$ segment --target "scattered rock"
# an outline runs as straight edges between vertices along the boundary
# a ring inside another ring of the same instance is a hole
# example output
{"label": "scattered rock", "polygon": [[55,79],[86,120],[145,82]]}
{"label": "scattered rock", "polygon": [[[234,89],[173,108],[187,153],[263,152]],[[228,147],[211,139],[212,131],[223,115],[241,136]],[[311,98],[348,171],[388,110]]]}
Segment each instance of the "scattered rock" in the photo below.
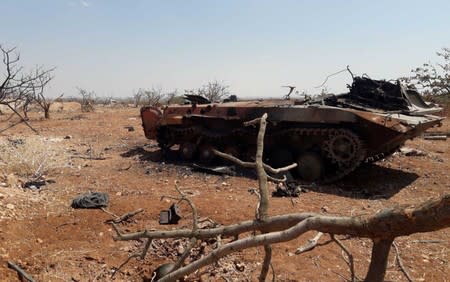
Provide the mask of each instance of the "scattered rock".
{"label": "scattered rock", "polygon": [[37,243],[42,244],[43,242],[43,240],[39,238],[37,238],[36,241]]}
{"label": "scattered rock", "polygon": [[116,193],[116,196],[122,196],[122,191],[121,193],[120,191]]}
{"label": "scattered rock", "polygon": [[63,138],[66,139],[72,139],[72,136],[71,135],[67,135]]}
{"label": "scattered rock", "polygon": [[180,256],[181,255],[185,252],[185,248],[181,245],[180,244],[177,248],[177,252]]}
{"label": "scattered rock", "polygon": [[7,209],[14,210],[15,208],[16,207],[12,204],[7,204],[6,207]]}
{"label": "scattered rock", "polygon": [[425,152],[415,149],[407,147],[402,147],[400,150],[401,153],[406,156],[426,156],[427,154]]}
{"label": "scattered rock", "polygon": [[234,263],[236,270],[241,271],[239,272],[243,272],[245,269],[245,264],[234,261]]}

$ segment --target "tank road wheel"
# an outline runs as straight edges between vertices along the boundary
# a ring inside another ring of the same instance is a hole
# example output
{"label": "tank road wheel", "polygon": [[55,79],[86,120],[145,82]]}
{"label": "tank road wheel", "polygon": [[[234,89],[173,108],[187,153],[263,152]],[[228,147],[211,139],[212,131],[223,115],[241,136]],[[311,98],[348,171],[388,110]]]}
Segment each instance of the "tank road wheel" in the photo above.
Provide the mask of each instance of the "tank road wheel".
{"label": "tank road wheel", "polygon": [[231,145],[227,145],[229,146],[225,146],[223,150],[224,153],[231,155],[235,157],[239,158],[240,154],[239,149],[235,146]]}
{"label": "tank road wheel", "polygon": [[320,155],[316,153],[312,152],[307,152],[300,155],[297,159],[297,163],[298,165],[296,169],[299,176],[304,180],[309,181],[313,181],[321,179],[322,173],[324,168],[322,159]]}
{"label": "tank road wheel", "polygon": [[355,160],[357,159],[361,149],[361,143],[359,137],[354,133],[349,130],[343,129],[335,132],[325,141],[324,145],[324,149],[330,159],[333,163],[337,163],[339,167],[348,166],[352,165]]}
{"label": "tank road wheel", "polygon": [[204,164],[208,164],[212,162],[216,156],[213,151],[214,147],[208,144],[204,144],[200,146],[198,151],[199,151],[198,157],[200,162]]}
{"label": "tank road wheel", "polygon": [[286,166],[291,164],[294,162],[294,158],[292,154],[292,152],[285,148],[278,148],[271,150],[269,153],[269,162],[274,168],[278,168]]}
{"label": "tank road wheel", "polygon": [[179,152],[182,159],[188,161],[192,160],[196,152],[196,145],[193,143],[189,142],[185,142],[180,145]]}

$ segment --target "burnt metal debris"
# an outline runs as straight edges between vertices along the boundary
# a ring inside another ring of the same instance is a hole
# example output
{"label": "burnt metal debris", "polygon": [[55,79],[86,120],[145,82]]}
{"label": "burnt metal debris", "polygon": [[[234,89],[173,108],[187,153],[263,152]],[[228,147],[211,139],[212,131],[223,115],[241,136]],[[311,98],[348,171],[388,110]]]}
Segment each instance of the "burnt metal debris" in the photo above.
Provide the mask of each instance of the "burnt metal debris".
{"label": "burnt metal debris", "polygon": [[168,210],[164,210],[160,212],[159,223],[159,224],[163,225],[170,224],[177,224],[178,222],[181,218],[178,207],[176,204],[172,204]]}
{"label": "burnt metal debris", "polygon": [[290,172],[297,178],[317,182],[333,182],[349,174],[364,162],[373,162],[392,154],[407,140],[421,135],[426,129],[440,124],[443,118],[431,115],[440,111],[439,107],[424,102],[417,91],[407,88],[398,82],[371,79],[367,77],[354,77],[348,93],[322,96],[314,99],[276,99],[244,101],[227,100],[221,103],[211,103],[204,98],[187,96],[187,104],[166,106],[162,109],[155,107],[142,107],[141,114],[145,134],[148,139],[156,139],[162,150],[166,150],[178,144],[180,157],[187,161],[209,164],[216,162],[213,149],[217,149],[245,160],[254,157],[257,128],[243,125],[247,122],[268,113],[268,122],[265,139],[265,161],[275,167],[279,167],[295,162],[299,165]]}

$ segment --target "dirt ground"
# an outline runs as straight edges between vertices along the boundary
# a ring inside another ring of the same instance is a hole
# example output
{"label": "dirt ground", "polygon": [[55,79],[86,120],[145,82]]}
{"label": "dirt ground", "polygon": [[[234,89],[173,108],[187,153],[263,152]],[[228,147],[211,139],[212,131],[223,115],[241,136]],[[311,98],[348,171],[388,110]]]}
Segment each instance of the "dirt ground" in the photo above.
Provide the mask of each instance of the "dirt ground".
{"label": "dirt ground", "polygon": [[[249,188],[256,188],[257,183],[251,173],[229,177],[195,171],[185,163],[162,162],[156,144],[143,136],[138,108],[98,108],[94,113],[68,112],[53,113],[51,120],[42,120],[36,112],[31,115],[31,122],[44,136],[53,140],[47,149],[52,150],[53,145],[63,149],[67,162],[46,176],[55,181],[36,190],[15,188],[4,184],[0,188],[0,281],[17,281],[17,273],[7,267],[7,261],[13,261],[39,281],[142,281],[157,266],[174,258],[174,248],[184,242],[160,241],[155,243],[143,261],[133,260],[111,279],[111,274],[126,258],[142,246],[142,242],[117,242],[113,240],[114,230],[106,221],[113,216],[98,209],[74,209],[70,207],[73,197],[91,191],[108,192],[110,202],[108,210],[118,216],[143,207],[144,212],[135,216],[133,221],[118,225],[121,230],[130,232],[146,229],[172,229],[184,226],[189,228],[192,217],[187,206],[181,205],[182,220],[176,225],[158,225],[159,212],[169,207],[173,201],[160,198],[165,195],[177,195],[173,184],[177,179],[182,190],[189,194],[196,205],[200,217],[207,217],[222,225],[254,218],[256,197],[248,192]],[[313,212],[345,216],[375,213],[381,209],[401,204],[420,202],[450,192],[450,158],[449,141],[432,141],[417,139],[407,142],[406,146],[426,152],[425,156],[408,156],[396,154],[386,160],[362,167],[338,183],[322,186],[305,186],[306,190],[297,199],[271,197],[270,210],[271,215],[296,212]],[[295,250],[316,234],[310,232],[290,242],[274,245],[273,267],[278,281],[346,281],[350,275],[344,256],[338,246],[331,242],[328,235],[323,236],[318,247],[301,255],[295,255]],[[449,281],[450,265],[450,228],[439,231],[403,237],[396,239],[404,266],[415,281]],[[264,251],[260,248],[243,251],[222,260],[201,277],[206,281],[254,281],[259,273]],[[353,254],[357,277],[364,277],[370,257],[371,241],[364,239],[339,237]],[[392,249],[386,276],[386,281],[407,281],[395,260],[395,253]],[[3,133],[0,137],[27,139],[35,134],[22,124]],[[7,125],[6,116],[0,116],[0,127]],[[450,124],[447,120],[441,130],[450,130]],[[190,276],[191,280],[200,279],[200,274]],[[106,159],[89,160],[92,156]],[[130,125],[136,130],[128,131]]]}

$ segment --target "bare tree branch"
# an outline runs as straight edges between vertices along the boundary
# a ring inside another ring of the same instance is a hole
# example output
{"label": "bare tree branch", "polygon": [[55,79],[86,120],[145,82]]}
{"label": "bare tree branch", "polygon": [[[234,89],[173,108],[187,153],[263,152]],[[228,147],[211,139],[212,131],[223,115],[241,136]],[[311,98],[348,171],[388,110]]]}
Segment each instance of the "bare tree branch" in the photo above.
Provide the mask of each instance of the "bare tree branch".
{"label": "bare tree branch", "polygon": [[[37,132],[27,121],[27,114],[28,106],[34,98],[34,95],[37,90],[43,92],[45,87],[52,78],[51,74],[54,70],[54,68],[49,69],[45,69],[42,67],[36,67],[34,70],[27,74],[23,72],[23,67],[19,66],[20,55],[14,53],[17,48],[6,49],[0,45],[0,52],[2,52],[3,58],[3,63],[5,70],[5,76],[0,85],[0,103],[9,107],[20,119],[23,122],[34,131]],[[20,106],[23,109],[25,117],[19,114]]]}

